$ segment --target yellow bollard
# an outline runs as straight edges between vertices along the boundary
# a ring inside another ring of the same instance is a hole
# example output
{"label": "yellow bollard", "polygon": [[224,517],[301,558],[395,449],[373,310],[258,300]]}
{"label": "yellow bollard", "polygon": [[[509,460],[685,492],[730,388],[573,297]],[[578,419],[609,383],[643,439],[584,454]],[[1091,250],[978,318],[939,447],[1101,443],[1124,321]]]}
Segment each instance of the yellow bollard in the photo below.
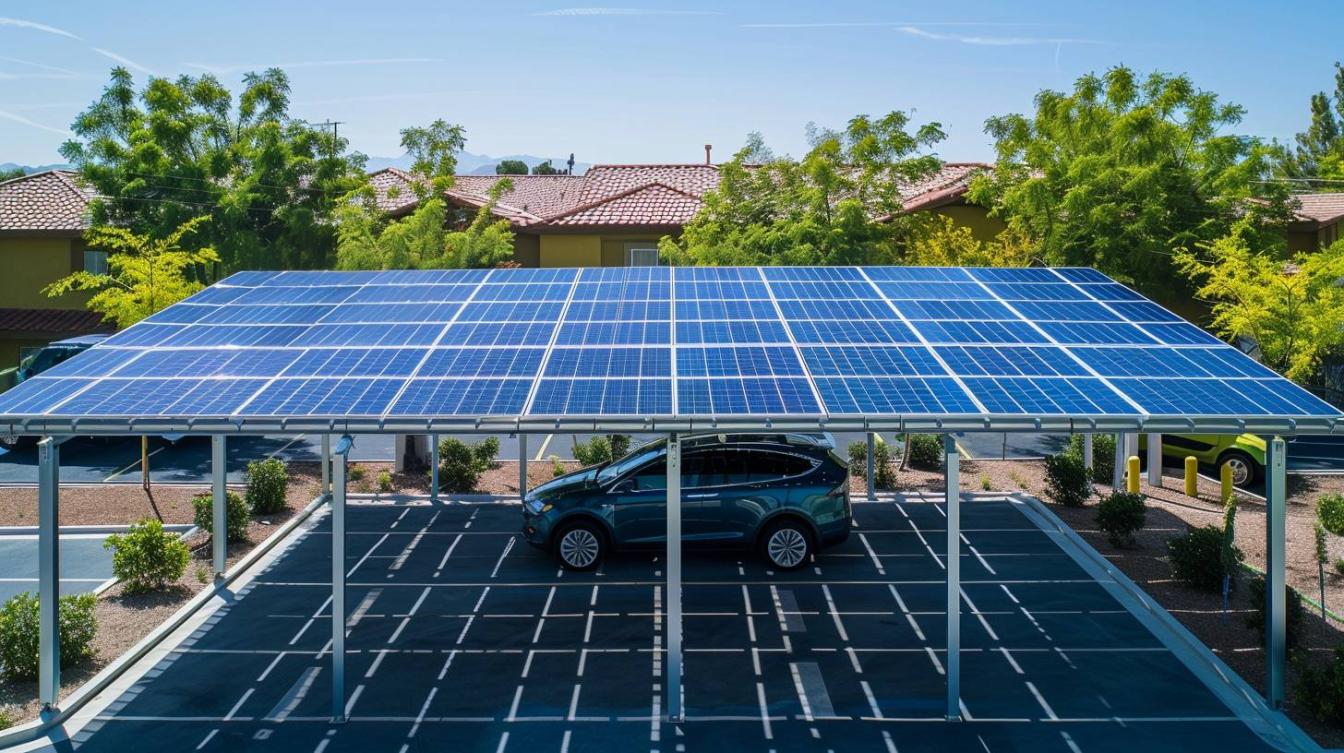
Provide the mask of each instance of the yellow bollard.
{"label": "yellow bollard", "polygon": [[1230,463],[1224,463],[1220,468],[1221,496],[1220,498],[1223,505],[1227,505],[1231,500],[1233,496],[1233,472]]}
{"label": "yellow bollard", "polygon": [[1185,495],[1192,497],[1198,497],[1198,462],[1196,458],[1192,456],[1186,456],[1184,464]]}
{"label": "yellow bollard", "polygon": [[1140,459],[1137,455],[1128,457],[1127,464],[1126,489],[1130,493],[1139,493],[1140,489]]}

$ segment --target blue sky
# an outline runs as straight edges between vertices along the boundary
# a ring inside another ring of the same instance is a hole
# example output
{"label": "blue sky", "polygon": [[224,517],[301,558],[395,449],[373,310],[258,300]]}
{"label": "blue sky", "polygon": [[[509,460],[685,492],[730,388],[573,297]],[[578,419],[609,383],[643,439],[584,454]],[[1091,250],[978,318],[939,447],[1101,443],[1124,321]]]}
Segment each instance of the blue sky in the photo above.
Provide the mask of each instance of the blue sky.
{"label": "blue sky", "polygon": [[1067,88],[1077,75],[1123,63],[1138,69],[1188,73],[1197,84],[1249,109],[1241,132],[1288,140],[1306,124],[1309,95],[1330,85],[1333,61],[1344,56],[1337,31],[1344,27],[1344,2],[1325,2],[1045,2],[970,0],[945,4],[835,0],[822,3],[621,0],[616,6],[575,5],[595,0],[544,2],[296,2],[162,3],[145,0],[45,3],[0,0],[0,160],[31,164],[58,161],[57,149],[72,118],[103,89],[109,68],[121,61],[139,76],[214,73],[234,89],[245,71],[280,64],[293,77],[293,114],[306,119],[339,119],[354,148],[374,156],[397,156],[399,128],[441,117],[466,126],[470,152],[575,155],[584,162],[698,161],[709,142],[723,159],[757,129],[778,152],[801,153],[806,123],[837,126],[854,114],[913,109],[917,121],[940,121],[949,135],[938,151],[947,160],[989,159],[993,152],[981,126],[988,115],[1030,110],[1033,95],[1042,88]]}

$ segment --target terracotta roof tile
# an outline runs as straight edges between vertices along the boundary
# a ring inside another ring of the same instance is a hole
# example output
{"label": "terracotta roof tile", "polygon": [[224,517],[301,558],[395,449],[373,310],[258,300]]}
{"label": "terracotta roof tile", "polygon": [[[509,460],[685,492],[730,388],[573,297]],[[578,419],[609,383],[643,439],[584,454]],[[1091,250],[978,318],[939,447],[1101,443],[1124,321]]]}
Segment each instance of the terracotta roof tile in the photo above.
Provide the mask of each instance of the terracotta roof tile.
{"label": "terracotta roof tile", "polygon": [[697,197],[660,183],[634,187],[624,192],[583,205],[565,214],[551,218],[545,222],[545,226],[679,226],[688,223],[700,208],[702,201]]}
{"label": "terracotta roof tile", "polygon": [[1301,219],[1326,225],[1344,218],[1344,191],[1334,193],[1321,193],[1299,194],[1294,197],[1298,203],[1295,213]]}
{"label": "terracotta roof tile", "polygon": [[76,174],[68,171],[52,170],[21,177],[0,183],[0,232],[15,232],[28,231],[82,233],[89,225],[88,211],[90,203],[95,196],[93,191],[79,182]]}
{"label": "terracotta roof tile", "polygon": [[394,215],[403,214],[413,209],[418,202],[415,186],[420,181],[418,177],[399,169],[389,167],[370,174],[369,181],[375,193],[375,202],[378,210]]}
{"label": "terracotta roof tile", "polygon": [[105,323],[101,314],[83,310],[0,308],[0,332],[44,333],[63,334],[79,334],[97,332],[110,332],[113,328]]}

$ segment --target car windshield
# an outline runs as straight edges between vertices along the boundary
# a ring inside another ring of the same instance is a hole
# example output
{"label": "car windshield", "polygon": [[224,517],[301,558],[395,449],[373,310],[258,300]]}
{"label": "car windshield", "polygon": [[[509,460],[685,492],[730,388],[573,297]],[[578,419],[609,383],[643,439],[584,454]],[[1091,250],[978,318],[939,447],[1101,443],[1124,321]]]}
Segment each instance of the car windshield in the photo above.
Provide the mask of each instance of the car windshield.
{"label": "car windshield", "polygon": [[607,483],[651,460],[665,452],[665,440],[660,440],[639,448],[622,458],[614,461],[600,469],[596,479],[600,485]]}

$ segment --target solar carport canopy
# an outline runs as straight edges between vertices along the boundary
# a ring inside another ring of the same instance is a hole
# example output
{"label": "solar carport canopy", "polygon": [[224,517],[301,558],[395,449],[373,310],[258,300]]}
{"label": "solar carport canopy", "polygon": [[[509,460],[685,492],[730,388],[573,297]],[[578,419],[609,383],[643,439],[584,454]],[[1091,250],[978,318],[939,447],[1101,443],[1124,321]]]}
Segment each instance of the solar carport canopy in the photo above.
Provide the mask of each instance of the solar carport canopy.
{"label": "solar carport canopy", "polygon": [[180,432],[685,430],[737,428],[895,430],[1018,430],[1315,433],[1332,431],[1341,421],[1341,412],[1097,270],[1076,268],[787,267],[240,272],[126,329],[88,351],[0,395],[0,431],[34,434]]}

